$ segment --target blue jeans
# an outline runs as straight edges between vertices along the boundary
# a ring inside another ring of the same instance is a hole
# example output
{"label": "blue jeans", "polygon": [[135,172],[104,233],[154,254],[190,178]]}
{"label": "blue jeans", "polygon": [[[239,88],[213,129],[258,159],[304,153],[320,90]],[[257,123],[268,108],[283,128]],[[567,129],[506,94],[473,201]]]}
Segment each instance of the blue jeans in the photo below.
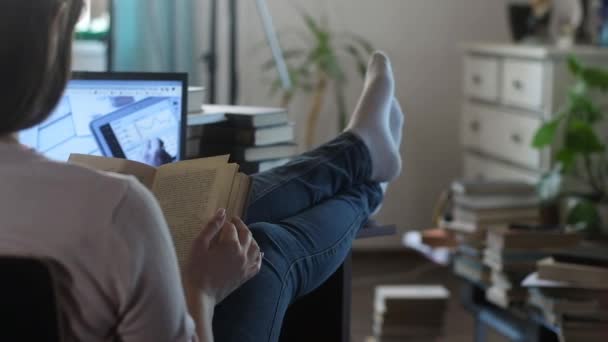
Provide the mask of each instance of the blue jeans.
{"label": "blue jeans", "polygon": [[253,176],[252,191],[245,221],[265,255],[260,273],[220,303],[216,309],[214,321],[214,332],[217,342],[255,342],[278,341],[285,313],[292,302],[320,286],[336,271],[346,258],[358,231],[366,222],[371,212],[382,202],[383,193],[378,183],[369,182],[371,171],[371,160],[368,150],[362,141],[350,133],[344,133],[333,141],[297,158],[285,166]]}

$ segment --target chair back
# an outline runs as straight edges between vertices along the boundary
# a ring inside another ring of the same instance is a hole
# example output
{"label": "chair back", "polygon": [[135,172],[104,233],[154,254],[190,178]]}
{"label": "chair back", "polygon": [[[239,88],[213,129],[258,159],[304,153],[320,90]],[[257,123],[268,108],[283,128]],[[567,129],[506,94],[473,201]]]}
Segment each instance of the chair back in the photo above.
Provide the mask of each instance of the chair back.
{"label": "chair back", "polygon": [[61,341],[61,330],[59,308],[57,301],[55,284],[49,264],[45,260],[11,257],[0,257],[0,323],[2,327],[0,331],[0,341]]}

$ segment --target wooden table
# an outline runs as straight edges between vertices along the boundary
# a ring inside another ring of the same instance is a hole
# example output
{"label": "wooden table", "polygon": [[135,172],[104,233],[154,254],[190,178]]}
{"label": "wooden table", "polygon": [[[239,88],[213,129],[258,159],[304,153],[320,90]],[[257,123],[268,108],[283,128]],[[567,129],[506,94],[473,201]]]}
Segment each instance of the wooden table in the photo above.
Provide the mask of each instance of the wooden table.
{"label": "wooden table", "polygon": [[475,320],[475,342],[483,342],[487,340],[487,336],[488,328],[491,328],[509,340],[515,342],[559,342],[559,329],[547,323],[540,315],[531,310],[523,309],[506,309],[500,308],[490,303],[486,300],[485,293],[486,289],[484,285],[475,283],[464,279],[461,289],[461,302],[465,309],[473,315]]}
{"label": "wooden table", "polygon": [[[517,342],[559,342],[559,329],[549,324],[538,314],[531,310],[506,309],[500,308],[487,301],[485,296],[486,286],[461,278],[462,282],[460,294],[460,300],[464,308],[473,315],[475,322],[474,342],[486,342],[488,329],[491,328],[510,341]],[[436,265],[448,267],[451,265],[453,253],[448,249],[442,248],[432,248],[421,243],[420,232],[407,232],[403,238],[403,244],[408,248],[417,252]]]}
{"label": "wooden table", "polygon": [[[351,319],[351,309],[352,289],[351,285],[352,269],[352,255],[349,255],[343,264],[323,285],[313,292],[301,298],[291,306],[287,313],[283,326],[280,341],[289,342],[308,342],[319,341],[346,342],[350,341]],[[373,222],[359,232],[357,239],[369,238],[392,235],[396,233],[396,225],[379,225]]]}

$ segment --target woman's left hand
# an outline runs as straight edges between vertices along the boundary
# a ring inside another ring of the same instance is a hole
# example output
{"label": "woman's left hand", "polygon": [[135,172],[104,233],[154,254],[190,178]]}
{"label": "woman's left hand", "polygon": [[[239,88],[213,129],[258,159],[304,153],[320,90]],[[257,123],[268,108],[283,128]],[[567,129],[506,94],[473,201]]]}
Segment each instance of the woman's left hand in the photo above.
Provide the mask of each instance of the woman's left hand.
{"label": "woman's left hand", "polygon": [[254,276],[260,271],[263,256],[248,227],[238,218],[233,218],[231,222],[226,220],[225,211],[220,211],[205,228],[193,245],[188,274],[190,281],[208,297],[219,303],[235,290]]}

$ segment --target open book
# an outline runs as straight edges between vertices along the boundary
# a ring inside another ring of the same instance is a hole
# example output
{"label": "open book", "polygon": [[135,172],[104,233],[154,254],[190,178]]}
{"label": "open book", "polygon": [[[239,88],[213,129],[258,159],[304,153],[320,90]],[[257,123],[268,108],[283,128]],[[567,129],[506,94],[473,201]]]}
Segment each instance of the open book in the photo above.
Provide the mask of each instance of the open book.
{"label": "open book", "polygon": [[[238,172],[238,164],[228,164],[229,156],[223,156],[178,162],[155,168],[146,164],[123,159],[101,157],[77,154],[72,154],[68,162],[93,169],[135,176],[142,183],[152,191],[159,203],[169,226],[175,248],[180,269],[183,279],[184,272],[192,244],[204,226],[214,215],[219,208],[226,208],[228,218],[235,216],[243,217],[250,188],[250,177]],[[197,322],[200,318],[201,312],[199,292],[189,290],[187,282],[183,282],[190,313]]]}

